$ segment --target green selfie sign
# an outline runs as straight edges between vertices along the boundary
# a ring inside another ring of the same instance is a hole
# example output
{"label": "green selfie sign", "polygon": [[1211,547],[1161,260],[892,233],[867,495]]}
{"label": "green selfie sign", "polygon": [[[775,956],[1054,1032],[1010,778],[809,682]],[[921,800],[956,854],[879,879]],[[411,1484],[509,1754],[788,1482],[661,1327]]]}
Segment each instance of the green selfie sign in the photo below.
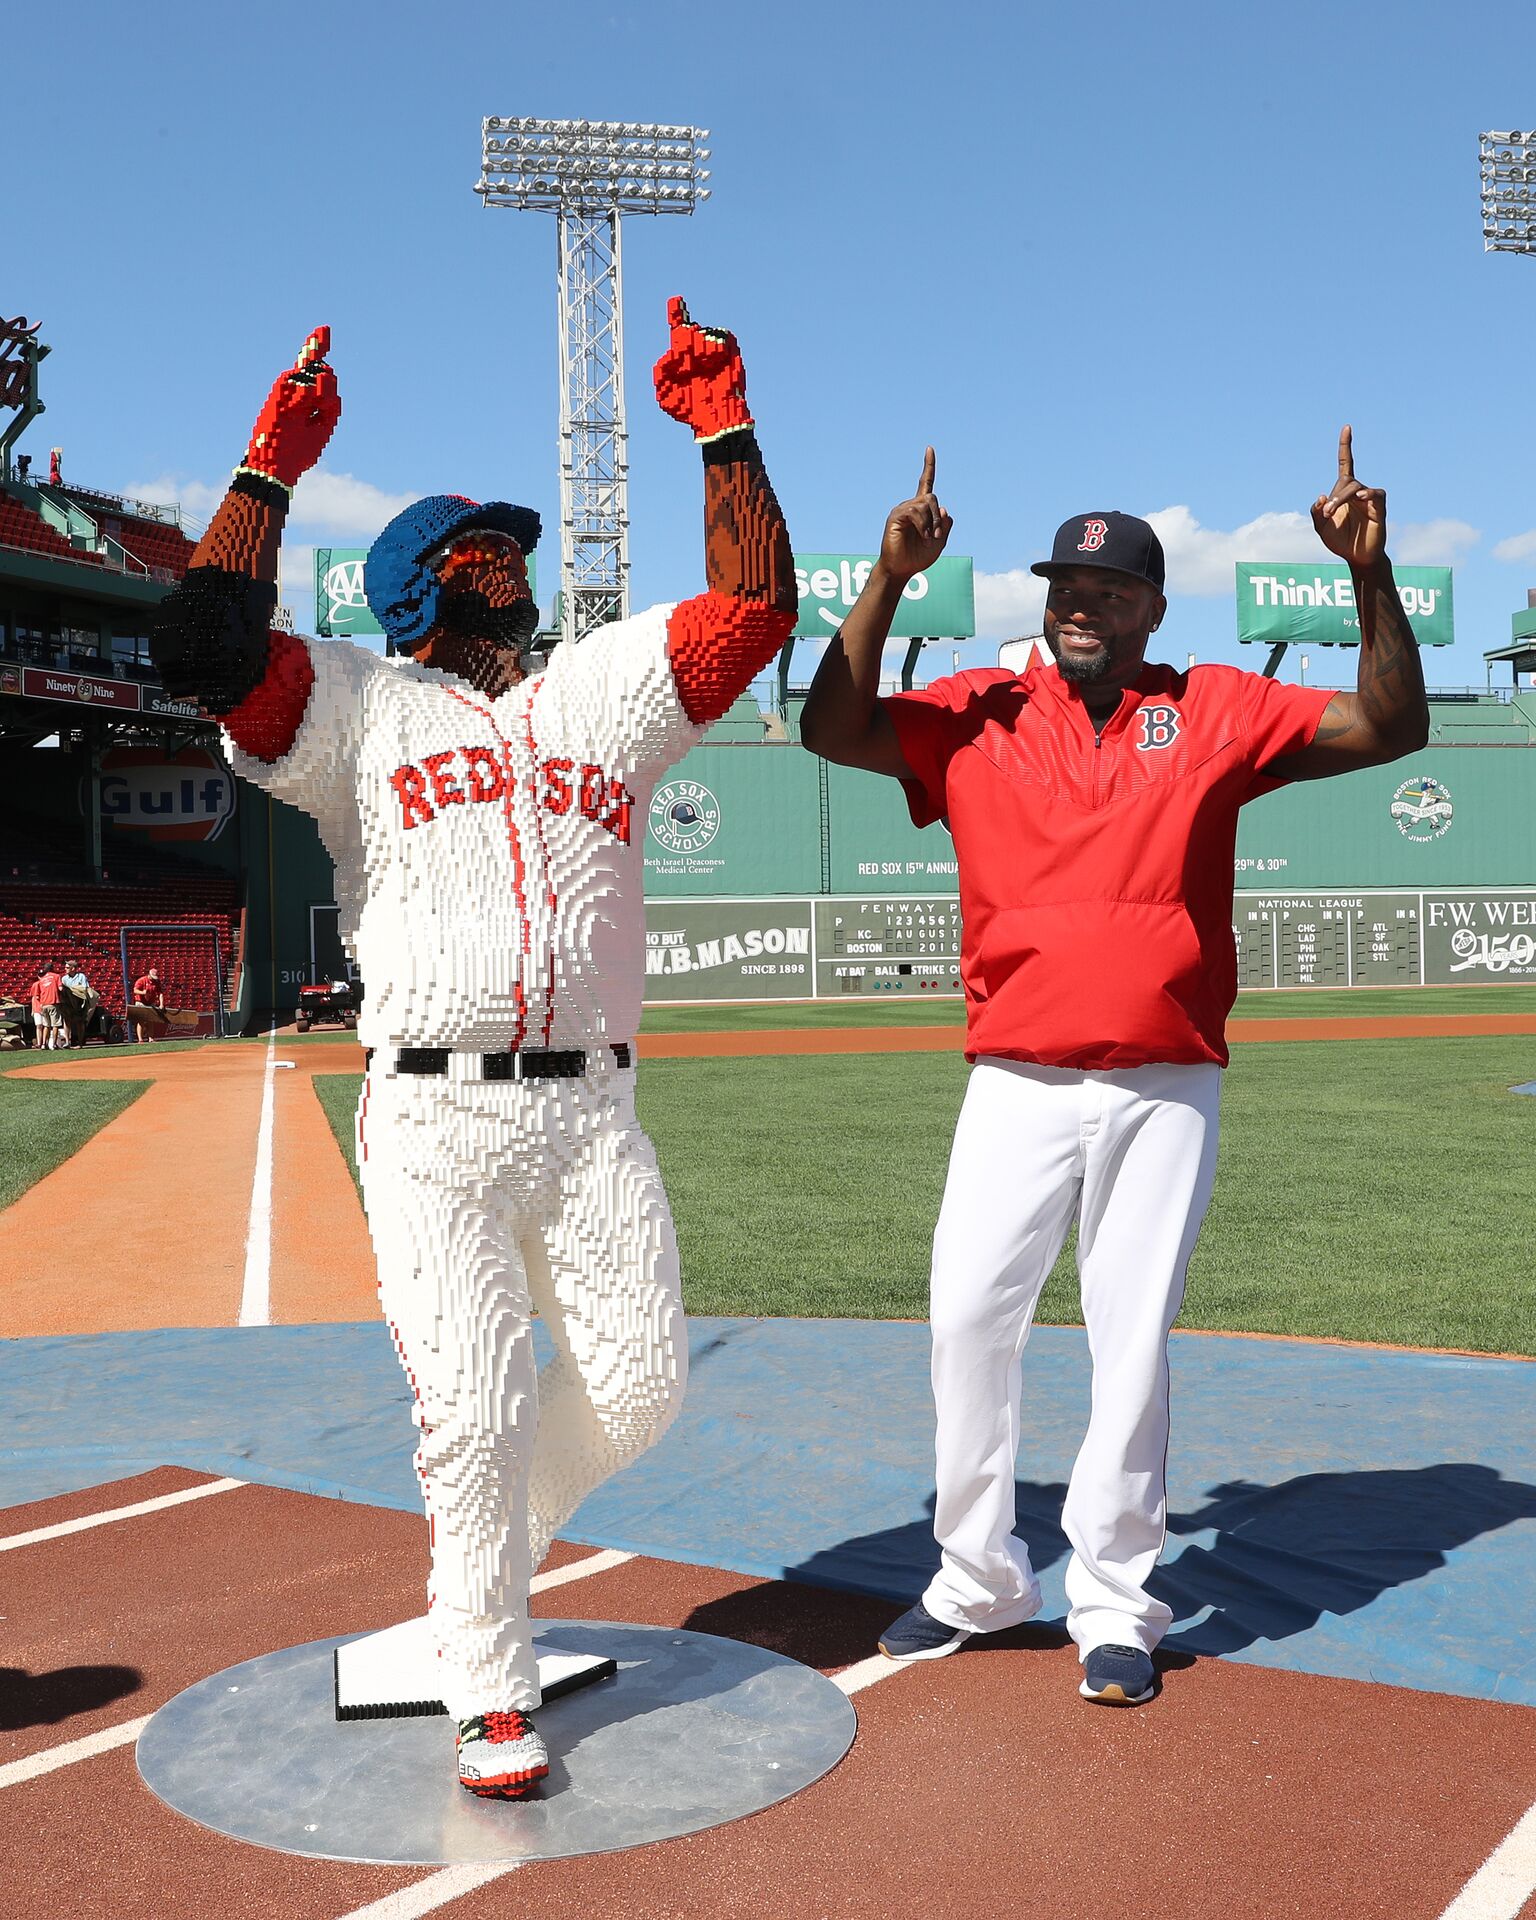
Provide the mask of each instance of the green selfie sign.
{"label": "green selfie sign", "polygon": [[[941,556],[926,572],[916,575],[905,587],[890,630],[892,638],[970,638],[975,632],[973,565],[971,557]],[[800,616],[794,630],[797,637],[827,639],[841,626],[867,580],[876,555],[807,554],[794,556]]]}

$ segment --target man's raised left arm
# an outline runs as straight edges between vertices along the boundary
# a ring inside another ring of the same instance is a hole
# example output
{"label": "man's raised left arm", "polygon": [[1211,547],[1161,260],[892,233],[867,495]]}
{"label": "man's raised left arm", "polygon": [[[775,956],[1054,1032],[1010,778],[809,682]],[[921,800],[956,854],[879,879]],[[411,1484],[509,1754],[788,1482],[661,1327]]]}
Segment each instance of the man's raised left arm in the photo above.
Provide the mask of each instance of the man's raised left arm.
{"label": "man's raised left arm", "polygon": [[679,604],[668,621],[668,653],[683,709],[698,726],[717,720],[779,652],[795,623],[798,601],[788,530],[764,465],[745,397],[745,371],[733,333],[693,323],[681,298],[669,302],[670,341],[653,374],[661,409],[691,428],[704,461],[706,593]]}

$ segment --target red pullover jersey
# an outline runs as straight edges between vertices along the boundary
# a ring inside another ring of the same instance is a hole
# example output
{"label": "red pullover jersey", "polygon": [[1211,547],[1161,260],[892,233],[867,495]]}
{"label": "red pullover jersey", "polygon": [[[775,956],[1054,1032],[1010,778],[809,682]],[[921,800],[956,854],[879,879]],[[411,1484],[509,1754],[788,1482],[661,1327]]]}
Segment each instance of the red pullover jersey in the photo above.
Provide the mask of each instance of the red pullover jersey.
{"label": "red pullover jersey", "polygon": [[967,1004],[967,1058],[990,1055],[1077,1069],[1127,1068],[1155,1062],[1228,1062],[1223,1029],[1237,990],[1231,917],[1237,813],[1244,802],[1284,784],[1264,769],[1310,743],[1331,696],[1225,666],[1202,666],[1183,674],[1149,663],[1097,735],[1079,692],[1052,667],[965,672],[884,701],[914,778],[903,783],[916,825],[946,819],[956,844],[963,921],[961,969]]}

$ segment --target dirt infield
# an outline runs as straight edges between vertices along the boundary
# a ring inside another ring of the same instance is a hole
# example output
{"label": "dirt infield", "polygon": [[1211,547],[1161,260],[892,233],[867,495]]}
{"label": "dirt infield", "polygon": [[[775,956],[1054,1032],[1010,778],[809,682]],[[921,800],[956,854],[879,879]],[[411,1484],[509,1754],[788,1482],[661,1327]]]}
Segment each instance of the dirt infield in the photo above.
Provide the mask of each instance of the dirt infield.
{"label": "dirt infield", "polygon": [[[8,1822],[28,1839],[0,1863],[0,1896],[8,1913],[106,1920],[207,1908],[228,1920],[402,1920],[443,1910],[455,1920],[537,1913],[544,1920],[884,1919],[911,1909],[913,1888],[944,1889],[916,1904],[936,1913],[987,1912],[1002,1886],[1022,1887],[1037,1920],[1276,1920],[1283,1914],[1436,1920],[1536,1797],[1529,1708],[1173,1655],[1158,1700],[1130,1715],[1083,1705],[1073,1652],[1049,1626],[984,1637],[952,1659],[906,1667],[869,1659],[889,1602],[641,1556],[613,1558],[557,1543],[549,1564],[566,1578],[535,1610],[570,1619],[616,1619],[725,1635],[838,1675],[857,1701],[859,1736],[847,1758],[812,1790],[737,1823],[639,1850],[526,1865],[481,1886],[428,1870],[309,1859],[243,1845],[176,1817],[134,1777],[133,1734],[179,1688],[279,1646],[382,1626],[419,1608],[427,1563],[420,1517],[165,1469],[6,1512],[15,1629],[8,1650],[24,1706],[0,1737],[0,1793]],[[135,1514],[133,1506],[206,1491],[208,1496]],[[254,1557],[252,1541],[281,1541],[280,1555]],[[557,1712],[544,1723],[558,1751]],[[34,1529],[78,1528],[37,1540]]]}

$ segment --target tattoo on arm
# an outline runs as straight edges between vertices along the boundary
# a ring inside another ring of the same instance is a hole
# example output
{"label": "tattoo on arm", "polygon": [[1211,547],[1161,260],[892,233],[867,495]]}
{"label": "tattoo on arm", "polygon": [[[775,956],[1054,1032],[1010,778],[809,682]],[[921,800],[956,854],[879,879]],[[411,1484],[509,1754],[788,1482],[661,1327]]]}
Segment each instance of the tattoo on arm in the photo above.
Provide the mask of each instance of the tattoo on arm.
{"label": "tattoo on arm", "polygon": [[1425,713],[1425,692],[1419,648],[1389,573],[1357,585],[1371,596],[1374,632],[1368,633],[1363,625],[1356,697],[1360,715],[1371,732],[1388,741],[1410,727]]}
{"label": "tattoo on arm", "polygon": [[1415,749],[1427,738],[1428,714],[1419,647],[1403,610],[1390,569],[1384,565],[1379,573],[1355,577],[1356,597],[1363,617],[1356,692],[1334,694],[1308,747],[1276,764],[1282,778],[1307,779],[1345,772],[1352,768],[1383,763]]}

